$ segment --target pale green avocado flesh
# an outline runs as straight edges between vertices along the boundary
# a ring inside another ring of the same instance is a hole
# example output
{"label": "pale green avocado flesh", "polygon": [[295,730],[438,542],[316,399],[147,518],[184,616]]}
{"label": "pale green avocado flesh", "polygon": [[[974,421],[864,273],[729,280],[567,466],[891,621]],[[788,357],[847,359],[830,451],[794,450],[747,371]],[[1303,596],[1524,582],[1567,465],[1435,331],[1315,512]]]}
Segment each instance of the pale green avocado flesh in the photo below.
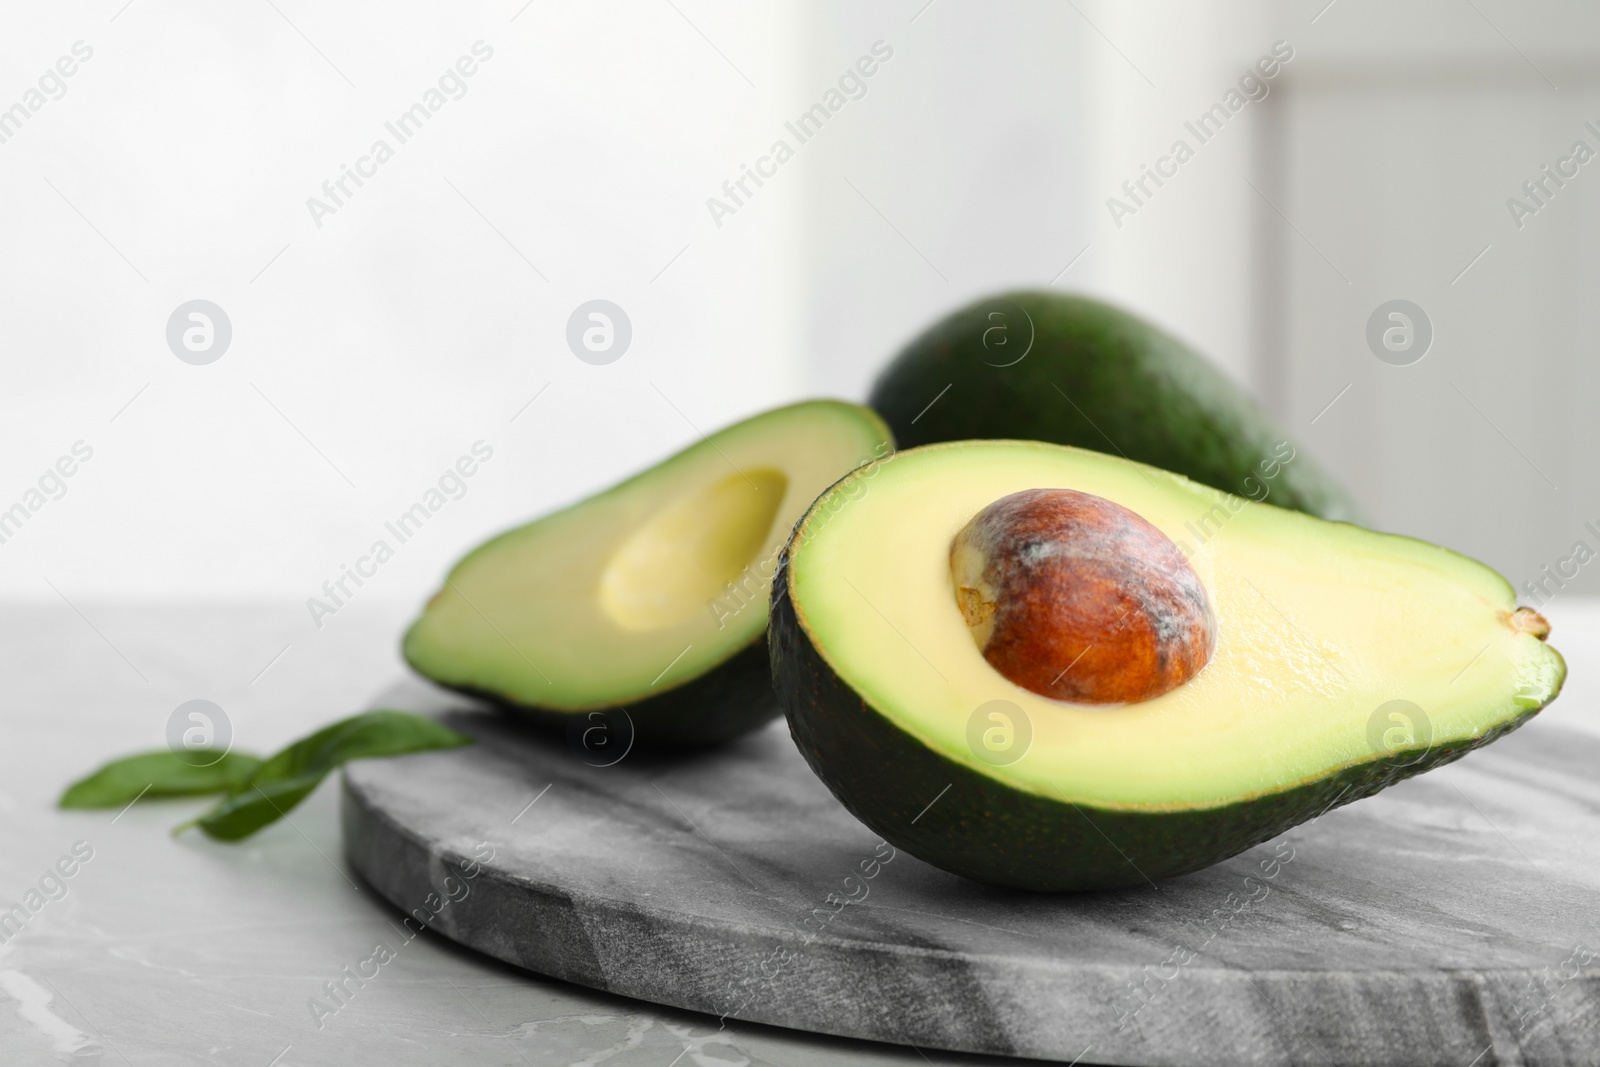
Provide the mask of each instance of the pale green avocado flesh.
{"label": "pale green avocado flesh", "polygon": [[[1035,889],[1107,888],[1197,869],[1236,853],[1320,812],[1450,759],[1513,728],[1555,697],[1566,673],[1563,661],[1534,631],[1505,579],[1471,559],[1430,544],[1256,503],[1117,457],[1035,442],[982,441],[913,448],[844,478],[815,503],[796,529],[774,592],[771,646],[775,682],[801,751],[845,805],[887,839],[929,862],[983,881]],[[985,661],[957,606],[949,568],[951,539],[974,514],[1004,495],[1035,488],[1068,488],[1106,498],[1141,515],[1177,543],[1206,588],[1217,622],[1215,651],[1197,676],[1155,699],[1112,707],[1065,704],[1012,684]]]}
{"label": "pale green avocado flesh", "polygon": [[768,593],[778,554],[796,519],[817,494],[847,472],[891,452],[889,431],[870,409],[821,399],[780,408],[733,425],[601,494],[493,538],[459,561],[404,638],[403,655],[416,671],[442,685],[484,695],[552,721],[598,709],[626,708],[641,743],[671,745],[715,742],[758,725],[776,715],[762,642],[767,620]]}

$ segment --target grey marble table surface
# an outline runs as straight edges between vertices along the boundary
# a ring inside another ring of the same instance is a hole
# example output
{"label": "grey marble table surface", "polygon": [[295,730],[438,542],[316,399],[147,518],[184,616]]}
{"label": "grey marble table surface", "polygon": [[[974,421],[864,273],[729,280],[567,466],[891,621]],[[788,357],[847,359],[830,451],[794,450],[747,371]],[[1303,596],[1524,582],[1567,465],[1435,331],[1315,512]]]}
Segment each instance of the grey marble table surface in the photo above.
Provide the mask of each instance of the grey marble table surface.
{"label": "grey marble table surface", "polygon": [[[189,699],[211,699],[227,712],[238,748],[265,752],[329,720],[360,710],[403,673],[394,650],[404,606],[355,603],[315,631],[299,606],[183,607],[57,603],[0,608],[0,680],[5,743],[0,749],[0,912],[42,887],[45,902],[0,945],[0,1065],[76,1063],[275,1065],[314,1064],[589,1064],[673,1066],[1018,1062],[827,1037],[649,1005],[531,974],[426,933],[410,941],[333,1014],[313,1010],[328,986],[394,936],[398,912],[364,885],[345,860],[339,827],[338,782],[330,781],[286,821],[235,847],[168,832],[200,804],[143,801],[123,812],[60,812],[53,807],[62,785],[113,755],[163,746],[170,712]],[[1481,785],[1469,760],[1322,819],[1332,826],[1360,810],[1414,822],[1428,790],[1460,791],[1469,801],[1447,828],[1463,854],[1497,879],[1552,883],[1543,905],[1553,926],[1566,925],[1564,889],[1578,870],[1591,870],[1594,836],[1572,841],[1530,820],[1505,821],[1494,804],[1472,815],[1471,798]],[[1600,655],[1600,604],[1574,600],[1552,605],[1553,638],[1573,668],[1566,694],[1525,731],[1600,740],[1600,682],[1590,683],[1587,667]],[[1600,817],[1584,797],[1569,797],[1559,825]],[[1573,983],[1557,980],[1548,994],[1550,1012],[1573,1011]],[[90,852],[67,879],[50,878],[58,859]],[[1310,1043],[1296,1062],[1331,1062]],[[1499,1044],[1482,1061],[1517,1062]],[[1180,1028],[1185,1021],[1170,1013],[1150,1024]],[[1284,1045],[1303,1037],[1285,1017]]]}

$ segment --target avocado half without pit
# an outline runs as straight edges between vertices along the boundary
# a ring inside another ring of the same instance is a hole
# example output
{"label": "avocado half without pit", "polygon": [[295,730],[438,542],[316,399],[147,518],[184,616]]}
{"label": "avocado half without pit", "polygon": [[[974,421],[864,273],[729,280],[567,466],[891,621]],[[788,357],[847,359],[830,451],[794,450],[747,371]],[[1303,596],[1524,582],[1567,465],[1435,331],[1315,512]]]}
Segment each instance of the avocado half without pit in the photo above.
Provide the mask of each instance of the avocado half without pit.
{"label": "avocado half without pit", "polygon": [[496,701],[560,729],[607,711],[606,731],[643,746],[667,747],[715,744],[756,728],[778,715],[764,643],[770,584],[783,543],[805,507],[836,478],[893,450],[889,431],[875,413],[854,404],[820,399],[777,409],[730,426],[611,489],[487,541],[457,563],[402,641],[404,658],[416,671],[440,685]]}
{"label": "avocado half without pit", "polygon": [[857,817],[896,846],[944,869],[982,882],[1039,891],[1128,887],[1205,868],[1339,805],[1461,756],[1517,727],[1557,696],[1566,671],[1540,615],[1516,606],[1512,587],[1490,568],[1441,547],[1248,501],[1122,458],[1036,442],[972,441],[916,447],[848,475],[821,496],[795,528],[773,587],[769,643],[775,682],[797,744],[816,773]]}

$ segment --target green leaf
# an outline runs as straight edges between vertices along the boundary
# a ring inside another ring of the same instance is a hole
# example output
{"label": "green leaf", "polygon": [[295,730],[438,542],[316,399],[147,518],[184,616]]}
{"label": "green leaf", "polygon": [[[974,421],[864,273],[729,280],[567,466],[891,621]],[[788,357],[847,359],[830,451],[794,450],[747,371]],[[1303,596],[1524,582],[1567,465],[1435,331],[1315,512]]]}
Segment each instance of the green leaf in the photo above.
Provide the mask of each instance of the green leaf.
{"label": "green leaf", "polygon": [[223,752],[218,760],[208,766],[194,766],[174,752],[164,750],[144,753],[112,761],[67,788],[58,802],[61,808],[93,809],[125,806],[141,796],[154,798],[191,796],[230,792],[242,786],[263,763],[259,757],[235,751]]}
{"label": "green leaf", "polygon": [[473,743],[473,739],[424,716],[393,710],[376,710],[341,721],[296,742],[266,760],[247,781],[230,791],[229,796],[188,825],[197,825],[213,839],[237,841],[284,816],[316,788],[328,773],[350,760],[458,747]]}

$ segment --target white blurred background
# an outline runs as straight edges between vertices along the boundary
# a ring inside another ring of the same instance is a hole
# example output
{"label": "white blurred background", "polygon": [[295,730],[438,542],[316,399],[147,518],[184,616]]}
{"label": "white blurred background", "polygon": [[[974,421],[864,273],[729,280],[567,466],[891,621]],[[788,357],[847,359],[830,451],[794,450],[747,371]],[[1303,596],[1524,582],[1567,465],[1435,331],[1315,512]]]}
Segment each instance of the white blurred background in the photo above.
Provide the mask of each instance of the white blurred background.
{"label": "white blurred background", "polygon": [[[861,398],[892,351],[943,311],[998,287],[1051,285],[1113,298],[1190,339],[1260,397],[1292,435],[1344,478],[1378,523],[1483,557],[1520,585],[1583,541],[1600,551],[1600,483],[1593,471],[1595,224],[1600,166],[1585,166],[1518,228],[1505,202],[1581,139],[1600,148],[1600,11],[1572,0],[1348,0],[1271,3],[962,2],[729,4],[694,0],[312,5],[297,1],[108,0],[80,5],[11,5],[0,45],[0,110],[0,510],[21,501],[79,440],[94,453],[0,548],[0,596],[50,602],[261,600],[284,605],[294,641],[318,634],[304,605],[480,439],[494,457],[351,601],[410,609],[452,560],[486,534],[598,489],[736,418],[807,394]],[[1114,221],[1106,202],[1152,163],[1279,41],[1293,59],[1135,213]],[[893,56],[734,213],[715,219],[706,202],[756,159],[878,43]],[[1403,368],[1378,361],[1364,339],[1372,309],[1399,297],[1423,307],[1436,333],[1426,358]],[[570,313],[591,298],[616,302],[633,324],[630,349],[609,366],[580,362],[564,340]],[[216,362],[191,366],[167,347],[168,316],[195,298],[223,308],[233,340]],[[404,145],[386,129],[480,43],[491,52]],[[335,212],[315,218],[306,203],[383,138],[395,151]],[[1583,570],[1560,594],[1600,589],[1598,567]]]}

